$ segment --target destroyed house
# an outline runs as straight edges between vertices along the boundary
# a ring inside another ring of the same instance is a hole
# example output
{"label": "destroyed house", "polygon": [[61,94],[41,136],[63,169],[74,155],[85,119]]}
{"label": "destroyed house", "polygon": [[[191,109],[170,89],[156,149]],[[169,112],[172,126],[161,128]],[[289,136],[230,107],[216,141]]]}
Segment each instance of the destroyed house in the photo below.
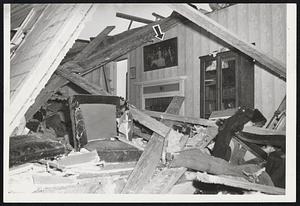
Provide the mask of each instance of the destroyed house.
{"label": "destroyed house", "polygon": [[[283,4],[234,4],[208,12],[186,5],[168,5],[174,10],[168,18],[155,14],[155,21],[118,13],[117,17],[122,16],[130,20],[128,30],[114,35],[109,34],[116,26],[107,26],[97,35],[87,40],[77,39],[93,8],[94,4],[42,5],[15,5],[11,7],[10,89],[9,150],[9,189],[11,193],[24,192],[18,185],[29,179],[30,188],[25,192],[45,193],[186,194],[216,194],[220,192],[234,194],[250,194],[254,192],[285,195],[285,165],[286,135],[285,131],[286,91],[286,20],[287,6]],[[122,89],[127,93],[121,97],[118,93],[120,62],[124,62],[127,70]],[[130,29],[132,21],[144,22],[144,26]],[[157,28],[163,33],[160,37]]]}

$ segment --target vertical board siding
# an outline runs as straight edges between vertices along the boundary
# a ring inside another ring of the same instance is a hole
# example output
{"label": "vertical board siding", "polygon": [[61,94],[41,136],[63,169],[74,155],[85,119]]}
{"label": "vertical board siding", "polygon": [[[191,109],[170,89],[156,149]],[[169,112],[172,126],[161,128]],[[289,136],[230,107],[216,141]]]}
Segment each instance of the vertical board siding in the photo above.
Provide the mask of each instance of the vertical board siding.
{"label": "vertical board siding", "polygon": [[194,70],[193,65],[193,61],[190,59],[193,58],[193,50],[191,46],[189,45],[194,45],[193,36],[193,31],[190,27],[186,26],[185,29],[186,30],[185,41],[186,42],[184,51],[186,55],[186,57],[191,57],[189,58],[185,58],[185,71],[187,76],[190,81],[185,81],[185,94],[190,93],[190,95],[186,95],[184,100],[185,104],[185,112],[184,110],[185,115],[189,116],[193,116],[194,110],[189,108],[190,107],[193,105],[194,105],[194,96],[192,91],[194,90],[194,82],[192,81],[193,77]]}
{"label": "vertical board siding", "polygon": [[[226,47],[223,41],[217,38],[211,34],[189,22],[186,25],[180,24],[166,32],[166,38],[178,37],[178,67],[174,68],[168,68],[150,72],[143,72],[143,62],[142,57],[137,57],[135,62],[129,65],[136,65],[137,69],[140,68],[141,74],[141,78],[134,81],[130,80],[131,90],[136,93],[129,98],[135,97],[134,104],[141,104],[140,86],[134,85],[133,82],[139,82],[170,78],[178,76],[186,75],[185,86],[185,114],[196,117],[200,117],[200,62],[199,57],[206,55],[212,52]],[[208,14],[208,16],[218,22],[245,41],[251,43],[255,42],[256,47],[276,58],[284,63],[286,62],[286,4],[236,4],[234,5]],[[254,104],[264,115],[269,120],[285,95],[286,83],[255,64],[255,76],[254,84],[255,97]],[[142,56],[142,46],[136,50],[136,56]],[[132,51],[131,55],[135,54]]]}
{"label": "vertical board siding", "polygon": [[[282,62],[286,62],[286,56],[285,54],[287,53],[286,46],[286,10],[283,10],[280,6],[280,4],[272,4],[272,16],[273,34],[272,32],[273,38],[273,47],[272,56],[276,58]],[[277,78],[275,78],[274,85],[274,91],[275,105],[276,109],[281,102],[284,97],[286,93],[286,83],[283,81]]]}

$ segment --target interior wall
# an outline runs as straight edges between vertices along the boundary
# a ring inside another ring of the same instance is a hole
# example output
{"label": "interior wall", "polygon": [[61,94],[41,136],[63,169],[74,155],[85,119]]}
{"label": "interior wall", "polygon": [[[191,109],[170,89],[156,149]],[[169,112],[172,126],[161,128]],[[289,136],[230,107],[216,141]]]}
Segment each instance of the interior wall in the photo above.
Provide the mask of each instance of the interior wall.
{"label": "interior wall", "polygon": [[[180,24],[166,32],[165,39],[178,36],[178,66],[154,71],[143,72],[143,47],[140,47],[130,53],[129,63],[129,67],[136,67],[136,79],[130,79],[130,89],[129,100],[140,109],[142,100],[141,91],[141,83],[163,79],[170,79],[181,76],[186,76],[185,85],[185,115],[189,116],[200,117],[200,63],[199,56],[203,56],[226,47],[226,43],[212,35],[190,22],[185,25]],[[256,47],[285,64],[286,62],[286,5],[282,4],[237,4],[208,14],[208,16],[217,21],[245,41],[251,43],[255,43]],[[286,93],[286,85],[284,81],[272,75],[255,64],[255,107],[263,113],[267,119],[270,119],[282,100]],[[157,42],[156,39],[153,43]]]}

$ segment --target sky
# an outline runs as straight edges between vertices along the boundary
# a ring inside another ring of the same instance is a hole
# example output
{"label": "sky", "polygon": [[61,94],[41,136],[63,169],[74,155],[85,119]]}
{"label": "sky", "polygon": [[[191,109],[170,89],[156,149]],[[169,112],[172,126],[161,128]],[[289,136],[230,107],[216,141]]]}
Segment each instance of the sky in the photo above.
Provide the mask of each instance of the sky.
{"label": "sky", "polygon": [[[96,8],[94,13],[86,24],[83,30],[79,35],[79,39],[89,40],[90,37],[93,37],[100,33],[106,26],[117,26],[109,35],[114,35],[121,32],[126,31],[129,25],[130,21],[122,18],[116,17],[116,12],[119,12],[139,17],[145,18],[151,20],[155,20],[155,17],[151,15],[154,12],[162,16],[167,17],[173,12],[167,5],[161,4],[148,4],[142,3],[144,4],[95,4]],[[210,11],[209,4],[195,4],[199,9],[199,7],[204,9]],[[133,28],[145,25],[144,23],[133,22],[131,28]]]}

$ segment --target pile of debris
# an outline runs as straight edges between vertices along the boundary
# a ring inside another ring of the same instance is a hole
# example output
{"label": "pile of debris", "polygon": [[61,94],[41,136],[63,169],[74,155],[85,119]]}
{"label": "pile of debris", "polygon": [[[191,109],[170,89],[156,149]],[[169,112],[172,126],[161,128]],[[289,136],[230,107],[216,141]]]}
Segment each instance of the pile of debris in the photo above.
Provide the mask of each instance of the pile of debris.
{"label": "pile of debris", "polygon": [[[285,194],[285,132],[281,130],[270,129],[259,127],[265,124],[266,120],[259,111],[247,108],[241,108],[231,111],[232,115],[225,119],[221,117],[227,115],[218,112],[219,118],[212,114],[214,120],[195,118],[177,115],[185,98],[175,96],[164,113],[152,111],[140,111],[120,97],[100,95],[75,95],[66,100],[62,94],[55,94],[61,97],[51,98],[46,106],[36,113],[31,121],[27,122],[27,128],[31,129],[28,135],[14,136],[10,137],[10,155],[9,192],[14,193],[20,192],[41,193],[74,193],[125,194],[215,194],[219,193],[242,194],[251,194],[255,192],[281,195]],[[284,121],[279,121],[274,117],[268,125],[274,127]],[[283,111],[276,111],[275,116],[284,118]],[[17,187],[21,184],[28,187]]]}

